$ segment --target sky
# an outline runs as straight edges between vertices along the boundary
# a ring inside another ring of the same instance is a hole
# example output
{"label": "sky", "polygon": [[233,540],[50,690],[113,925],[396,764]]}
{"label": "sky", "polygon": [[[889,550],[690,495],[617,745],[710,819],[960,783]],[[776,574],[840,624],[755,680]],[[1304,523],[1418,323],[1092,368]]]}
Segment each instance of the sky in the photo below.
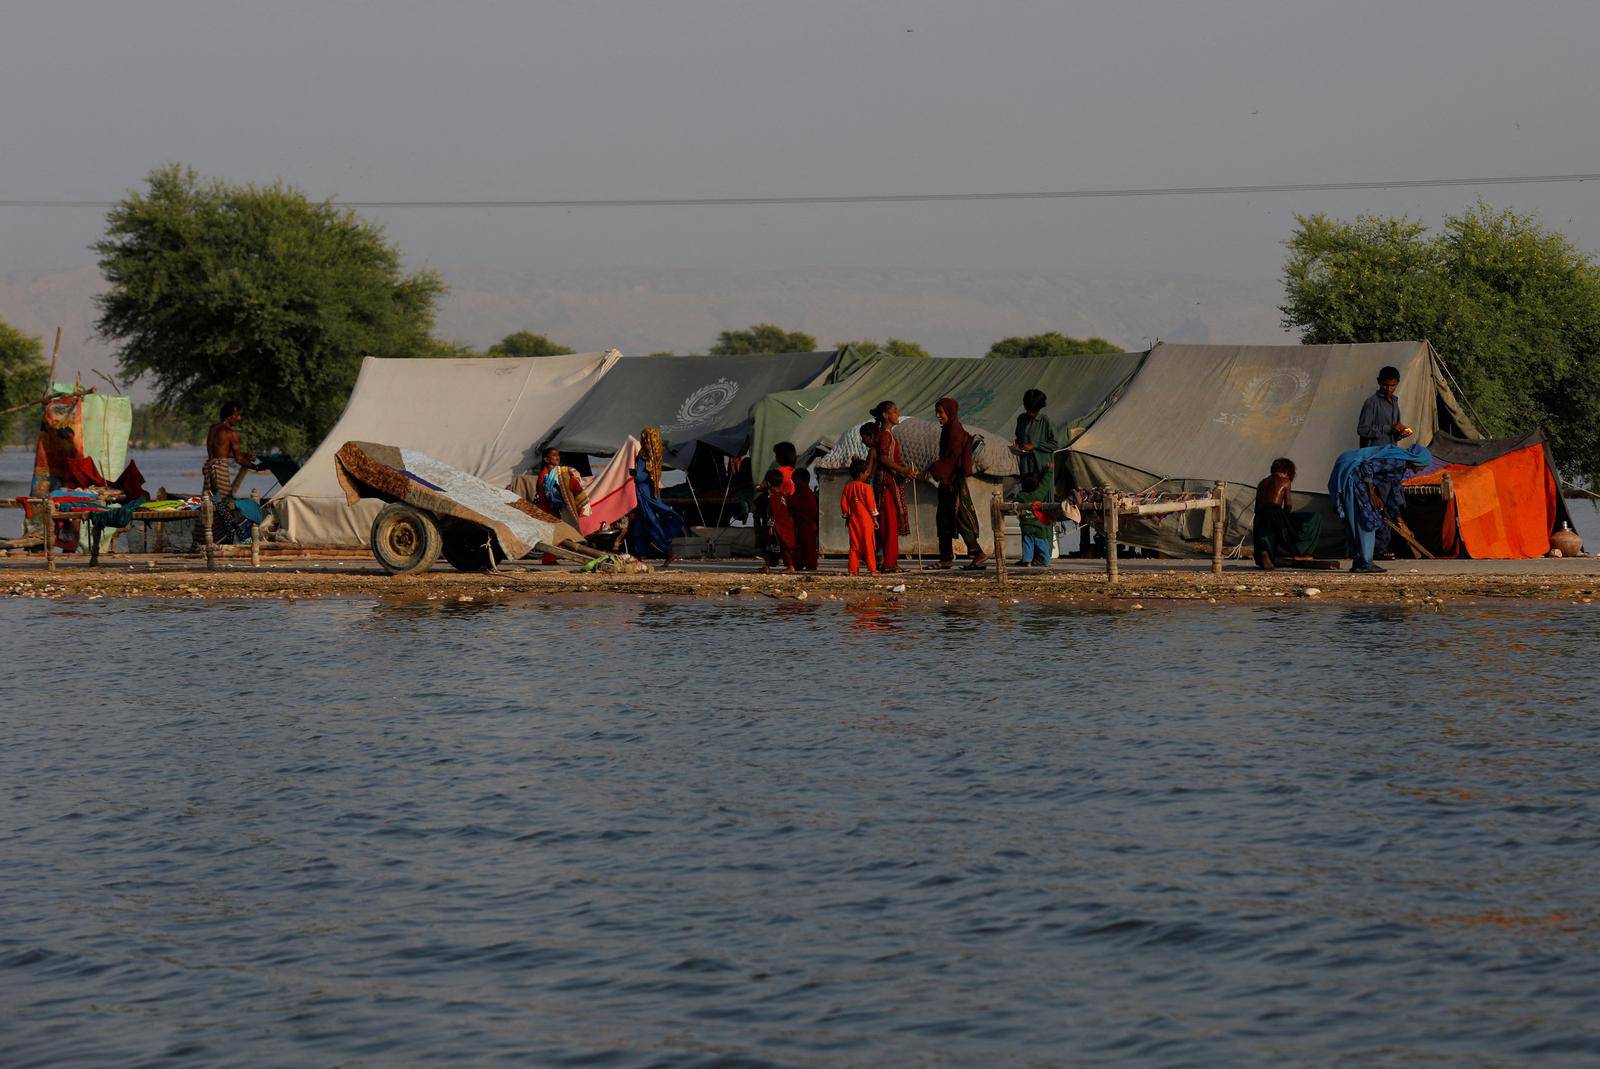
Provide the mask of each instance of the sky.
{"label": "sky", "polygon": [[[287,181],[313,195],[353,199],[601,198],[995,191],[1277,183],[1600,172],[1600,5],[1590,0],[1346,0],[1342,2],[1152,0],[1115,3],[691,0],[542,2],[54,2],[6,5],[0,45],[0,198],[119,198],[167,160],[231,181]],[[536,270],[605,267],[910,267],[1276,274],[1296,211],[1409,213],[1432,223],[1476,199],[1532,211],[1588,249],[1600,249],[1600,184],[1194,197],[836,206],[373,210],[413,265]],[[0,207],[0,271],[42,271],[91,264],[104,210]]]}

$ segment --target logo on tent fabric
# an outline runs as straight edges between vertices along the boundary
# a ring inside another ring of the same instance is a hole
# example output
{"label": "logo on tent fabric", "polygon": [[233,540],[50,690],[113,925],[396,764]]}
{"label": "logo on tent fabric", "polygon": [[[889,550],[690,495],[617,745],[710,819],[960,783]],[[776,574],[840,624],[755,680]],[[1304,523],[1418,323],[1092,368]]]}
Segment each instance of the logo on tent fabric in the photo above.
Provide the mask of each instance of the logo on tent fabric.
{"label": "logo on tent fabric", "polygon": [[706,424],[728,408],[740,391],[739,382],[726,378],[720,378],[696,389],[687,396],[677,410],[676,421],[661,429],[677,431],[691,430]]}
{"label": "logo on tent fabric", "polygon": [[1294,403],[1305,395],[1311,385],[1311,375],[1304,368],[1285,366],[1252,377],[1245,385],[1242,392],[1243,403],[1251,410]]}
{"label": "logo on tent fabric", "polygon": [[963,420],[976,419],[994,401],[995,391],[991,388],[978,388],[969,392],[958,395],[954,397],[958,405],[958,414]]}
{"label": "logo on tent fabric", "polygon": [[[1295,405],[1305,398],[1311,387],[1312,375],[1304,368],[1293,366],[1282,366],[1255,374],[1238,387],[1243,411],[1220,412],[1212,421],[1236,426],[1251,417],[1283,418],[1282,408]],[[1287,414],[1287,422],[1291,425],[1302,425],[1305,421],[1304,412]]]}

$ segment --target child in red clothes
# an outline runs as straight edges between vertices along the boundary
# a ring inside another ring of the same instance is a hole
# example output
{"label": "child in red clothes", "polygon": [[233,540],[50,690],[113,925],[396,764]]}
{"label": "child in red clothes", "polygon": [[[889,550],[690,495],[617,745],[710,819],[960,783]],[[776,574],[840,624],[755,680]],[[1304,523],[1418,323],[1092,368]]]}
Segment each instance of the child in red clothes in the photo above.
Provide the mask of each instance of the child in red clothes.
{"label": "child in red clothes", "polygon": [[768,552],[766,565],[762,571],[769,571],[781,561],[786,571],[796,572],[797,553],[795,528],[789,502],[794,485],[778,468],[767,471],[763,485],[766,492],[772,537],[777,542],[777,553]]}
{"label": "child in red clothes", "polygon": [[858,575],[863,561],[870,573],[876,574],[875,549],[875,535],[878,512],[869,478],[869,466],[866,460],[858,459],[852,462],[850,470],[852,481],[845,487],[841,499],[841,512],[847,524],[849,539],[848,568],[851,575]]}
{"label": "child in red clothes", "polygon": [[819,546],[818,530],[820,509],[817,494],[812,488],[809,471],[802,467],[794,469],[793,476],[794,490],[789,500],[789,511],[792,518],[796,539],[797,565],[801,571],[816,571],[818,566]]}

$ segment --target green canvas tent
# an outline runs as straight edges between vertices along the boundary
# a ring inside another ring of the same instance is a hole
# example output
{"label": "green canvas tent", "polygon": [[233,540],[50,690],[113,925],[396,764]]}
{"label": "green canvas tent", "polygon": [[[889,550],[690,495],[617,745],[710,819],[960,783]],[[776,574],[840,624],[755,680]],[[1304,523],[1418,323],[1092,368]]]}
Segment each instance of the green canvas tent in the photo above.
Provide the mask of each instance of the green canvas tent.
{"label": "green canvas tent", "polygon": [[880,358],[867,362],[842,382],[770,395],[755,404],[751,462],[758,467],[769,462],[774,443],[791,440],[802,453],[815,445],[831,446],[844,431],[869,419],[871,408],[883,400],[895,400],[903,416],[932,417],[934,402],[947,395],[959,401],[962,423],[1010,433],[1025,390],[1038,387],[1050,398],[1046,411],[1061,431],[1064,444],[1067,429],[1085,427],[1139,368],[1141,352],[1028,359],[944,358]]}
{"label": "green canvas tent", "polygon": [[[1358,445],[1355,423],[1364,400],[1375,391],[1378,369],[1390,364],[1401,371],[1399,399],[1406,422],[1417,431],[1412,442],[1429,443],[1438,430],[1478,435],[1448,386],[1442,366],[1426,340],[1368,344],[1257,346],[1157,344],[1116,402],[1070,448],[1058,465],[1070,486],[1111,487],[1126,492],[1208,490],[1218,478],[1227,483],[1229,502],[1228,546],[1248,548],[1256,484],[1268,474],[1273,458],[1290,457],[1298,468],[1294,507],[1323,511],[1323,555],[1343,554],[1343,532],[1324,489],[1336,456]],[[1124,522],[1119,529],[1120,542],[1172,553],[1211,552],[1209,510]]]}

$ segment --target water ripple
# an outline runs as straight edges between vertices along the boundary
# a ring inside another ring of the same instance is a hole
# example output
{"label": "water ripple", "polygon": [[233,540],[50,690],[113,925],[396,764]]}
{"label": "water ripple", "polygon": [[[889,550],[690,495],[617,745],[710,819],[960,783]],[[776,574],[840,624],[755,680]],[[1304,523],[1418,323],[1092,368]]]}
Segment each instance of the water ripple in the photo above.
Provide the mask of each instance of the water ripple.
{"label": "water ripple", "polygon": [[1599,728],[1590,665],[1600,620],[1589,607],[1511,605],[1440,613],[1381,607],[1152,608],[1143,614],[966,605],[921,610],[867,597],[851,604],[743,605],[640,599],[425,606],[340,601],[235,605],[0,603],[0,654],[9,665],[36,662],[40,635],[78,659],[67,701],[45,702],[35,680],[0,676],[7,742],[0,755],[0,1065],[25,1066],[525,1065],[707,1067],[1055,1065],[1508,1066],[1600,1064]]}

